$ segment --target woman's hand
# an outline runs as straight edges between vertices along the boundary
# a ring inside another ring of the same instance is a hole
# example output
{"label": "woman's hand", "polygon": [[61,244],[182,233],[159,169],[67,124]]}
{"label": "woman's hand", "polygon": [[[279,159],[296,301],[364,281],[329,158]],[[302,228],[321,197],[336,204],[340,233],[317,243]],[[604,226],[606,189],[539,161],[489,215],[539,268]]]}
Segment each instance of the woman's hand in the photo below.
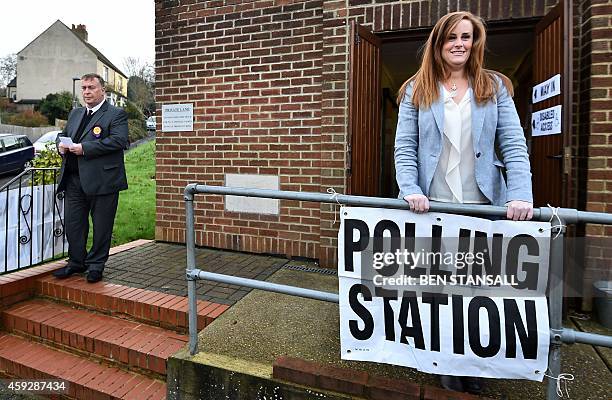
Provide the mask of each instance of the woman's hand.
{"label": "woman's hand", "polygon": [[516,200],[506,203],[507,209],[507,218],[516,221],[521,220],[530,220],[533,216],[533,207],[532,203]]}
{"label": "woman's hand", "polygon": [[420,213],[429,212],[429,201],[427,197],[421,194],[412,194],[410,195],[404,196],[404,200],[409,204],[410,208],[413,212]]}

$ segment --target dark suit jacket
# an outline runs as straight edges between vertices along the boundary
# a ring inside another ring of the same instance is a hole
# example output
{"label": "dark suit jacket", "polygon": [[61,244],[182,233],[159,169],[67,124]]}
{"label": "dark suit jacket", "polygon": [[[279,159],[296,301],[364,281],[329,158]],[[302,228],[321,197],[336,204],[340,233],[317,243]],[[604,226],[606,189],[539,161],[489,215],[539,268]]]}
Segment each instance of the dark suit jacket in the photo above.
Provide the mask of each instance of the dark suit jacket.
{"label": "dark suit jacket", "polygon": [[[84,152],[83,156],[77,156],[81,186],[86,195],[103,195],[117,192],[128,188],[124,162],[124,150],[128,145],[128,131],[127,114],[123,109],[110,105],[106,100],[98,111],[94,113],[84,130],[80,140]],[[71,110],[66,126],[60,135],[70,137],[76,144],[79,126],[86,111],[85,106]],[[65,170],[66,162],[66,157],[63,158],[58,188],[59,192],[65,190],[66,182]]]}

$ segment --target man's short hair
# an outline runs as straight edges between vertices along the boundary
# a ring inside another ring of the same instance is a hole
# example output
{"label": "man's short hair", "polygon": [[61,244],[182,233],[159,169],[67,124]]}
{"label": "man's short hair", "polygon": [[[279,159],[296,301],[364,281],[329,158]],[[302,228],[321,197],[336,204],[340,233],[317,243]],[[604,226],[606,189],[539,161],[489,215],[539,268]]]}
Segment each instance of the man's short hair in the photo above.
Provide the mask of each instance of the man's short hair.
{"label": "man's short hair", "polygon": [[97,79],[99,82],[102,88],[105,88],[105,82],[103,78],[99,75],[95,73],[90,73],[83,75],[80,79],[82,80],[80,81],[86,80]]}

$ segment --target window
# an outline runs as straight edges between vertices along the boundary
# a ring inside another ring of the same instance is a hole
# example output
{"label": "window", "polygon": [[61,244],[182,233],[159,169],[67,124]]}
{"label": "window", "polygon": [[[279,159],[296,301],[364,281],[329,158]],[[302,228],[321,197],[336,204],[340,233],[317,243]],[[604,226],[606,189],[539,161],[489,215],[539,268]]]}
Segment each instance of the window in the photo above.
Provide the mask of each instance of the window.
{"label": "window", "polygon": [[18,149],[22,147],[20,141],[19,143],[18,138],[12,137],[8,137],[3,139],[6,152],[7,151],[9,151]]}
{"label": "window", "polygon": [[103,77],[104,81],[108,83],[109,79],[109,71],[108,67],[104,66],[103,69]]}
{"label": "window", "polygon": [[18,139],[21,148],[25,148],[31,146],[31,144],[30,140],[26,137],[19,137]]}

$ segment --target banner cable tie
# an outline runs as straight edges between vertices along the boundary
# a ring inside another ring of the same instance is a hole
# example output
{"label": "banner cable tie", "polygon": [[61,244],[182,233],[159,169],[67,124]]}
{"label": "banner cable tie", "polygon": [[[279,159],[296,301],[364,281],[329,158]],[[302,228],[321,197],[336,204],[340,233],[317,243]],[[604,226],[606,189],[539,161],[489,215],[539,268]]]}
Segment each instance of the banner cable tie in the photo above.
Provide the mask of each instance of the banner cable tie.
{"label": "banner cable tie", "polygon": [[[566,227],[561,219],[558,214],[560,207],[554,207],[549,204],[546,205],[551,209],[552,214],[550,220],[548,221],[552,224],[550,228],[540,228],[540,232],[543,232],[547,230],[551,230],[551,231],[556,228],[558,228],[558,230],[556,234],[553,239],[553,240],[558,238],[562,231]],[[556,217],[558,223],[555,225],[553,225],[553,221]]]}
{"label": "banner cable tie", "polygon": [[[330,187],[328,188],[327,189],[327,193],[330,194],[330,200],[335,200],[338,205],[342,206],[342,203],[339,202],[338,197],[339,193],[336,192],[334,188]],[[333,225],[335,225],[337,221],[337,214],[334,206],[334,218]]]}
{"label": "banner cable tie", "polygon": [[568,399],[570,398],[568,388],[568,382],[572,381],[575,379],[573,374],[569,373],[561,373],[556,377],[543,373],[547,378],[556,380],[556,392],[559,398],[564,398],[564,391]]}

